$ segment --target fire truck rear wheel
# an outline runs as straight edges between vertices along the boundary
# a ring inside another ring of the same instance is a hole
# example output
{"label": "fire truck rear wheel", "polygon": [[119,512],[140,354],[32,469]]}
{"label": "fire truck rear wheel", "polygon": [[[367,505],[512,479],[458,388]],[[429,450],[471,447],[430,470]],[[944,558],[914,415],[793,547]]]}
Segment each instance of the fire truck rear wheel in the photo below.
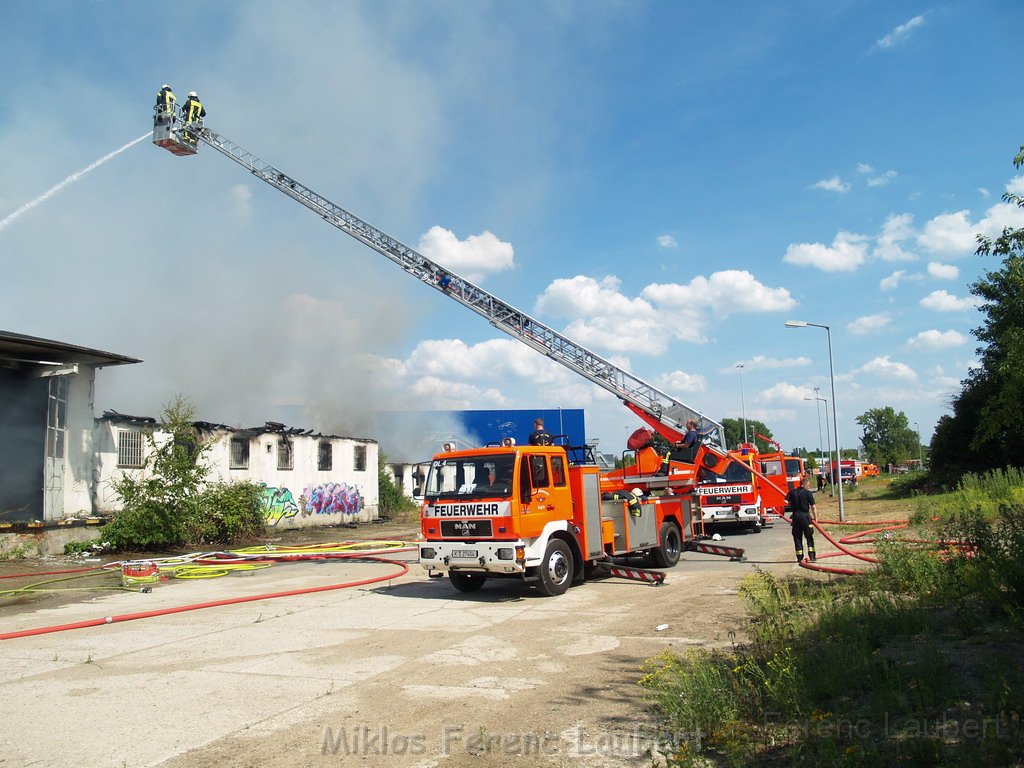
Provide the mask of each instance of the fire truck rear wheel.
{"label": "fire truck rear wheel", "polygon": [[479,590],[484,583],[487,577],[484,573],[471,572],[449,571],[449,578],[453,586],[458,590],[462,592],[473,592]]}
{"label": "fire truck rear wheel", "polygon": [[656,567],[667,568],[674,567],[678,562],[682,550],[681,537],[678,527],[672,521],[664,521],[659,532],[659,542],[660,546],[651,550],[651,557]]}
{"label": "fire truck rear wheel", "polygon": [[539,585],[542,592],[548,596],[556,596],[565,593],[568,589],[572,581],[574,573],[574,565],[572,553],[568,545],[560,539],[552,539],[547,545],[542,562],[538,567]]}

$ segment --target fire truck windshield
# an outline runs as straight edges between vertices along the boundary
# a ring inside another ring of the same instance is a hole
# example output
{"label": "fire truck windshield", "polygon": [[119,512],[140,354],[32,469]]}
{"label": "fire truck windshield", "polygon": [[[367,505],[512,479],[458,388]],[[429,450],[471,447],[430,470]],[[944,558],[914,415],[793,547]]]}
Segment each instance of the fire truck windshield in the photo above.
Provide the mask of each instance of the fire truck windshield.
{"label": "fire truck windshield", "polygon": [[751,469],[739,461],[732,461],[728,465],[723,474],[716,474],[707,469],[702,467],[700,471],[699,481],[703,483],[750,483],[752,479]]}
{"label": "fire truck windshield", "polygon": [[424,499],[431,500],[443,498],[510,498],[513,488],[513,472],[515,461],[515,454],[509,453],[493,455],[480,455],[434,459],[431,463],[424,494]]}

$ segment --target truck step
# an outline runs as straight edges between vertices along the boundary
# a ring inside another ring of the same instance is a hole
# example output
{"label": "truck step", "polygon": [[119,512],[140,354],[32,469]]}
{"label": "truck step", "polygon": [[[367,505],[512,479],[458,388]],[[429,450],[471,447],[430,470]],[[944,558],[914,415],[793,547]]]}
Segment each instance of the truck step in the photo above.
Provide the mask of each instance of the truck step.
{"label": "truck step", "polygon": [[685,546],[685,550],[708,554],[728,557],[733,561],[745,561],[745,549],[741,548],[698,542],[688,541]]}

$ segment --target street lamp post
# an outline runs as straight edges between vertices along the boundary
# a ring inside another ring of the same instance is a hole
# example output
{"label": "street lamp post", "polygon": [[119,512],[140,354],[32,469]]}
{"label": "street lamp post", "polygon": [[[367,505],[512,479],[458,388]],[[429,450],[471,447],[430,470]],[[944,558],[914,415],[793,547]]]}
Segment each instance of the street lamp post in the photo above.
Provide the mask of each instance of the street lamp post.
{"label": "street lamp post", "polygon": [[743,378],[742,373],[744,366],[743,364],[737,364],[736,368],[740,370],[741,407],[744,435],[744,443],[748,442],[747,422],[745,416],[745,405],[743,389]]}
{"label": "street lamp post", "polygon": [[840,443],[838,435],[837,412],[833,359],[830,326],[823,324],[812,323],[804,321],[786,321],[785,326],[791,328],[798,328],[810,326],[826,329],[829,356],[830,378],[833,410],[833,429],[835,440],[837,459],[836,470],[839,474],[838,481],[839,503],[839,522],[845,522],[845,513],[842,480]]}
{"label": "street lamp post", "polygon": [[918,441],[919,455],[919,462],[921,470],[923,470],[923,450],[920,430],[919,423],[916,421],[914,422],[916,429]]}
{"label": "street lamp post", "polygon": [[[815,394],[815,397],[805,397],[804,400],[818,400],[814,404],[814,410],[818,417],[818,444],[821,445],[821,409],[818,405],[818,401],[825,403],[825,444],[828,448],[828,461],[831,463],[831,436],[828,432],[828,401],[823,397],[819,397]],[[832,470],[828,470],[828,497],[836,497],[836,479]],[[815,393],[820,391],[821,387],[814,387]],[[821,456],[821,449],[818,449],[818,455]],[[823,467],[824,463],[824,456],[821,460]]]}

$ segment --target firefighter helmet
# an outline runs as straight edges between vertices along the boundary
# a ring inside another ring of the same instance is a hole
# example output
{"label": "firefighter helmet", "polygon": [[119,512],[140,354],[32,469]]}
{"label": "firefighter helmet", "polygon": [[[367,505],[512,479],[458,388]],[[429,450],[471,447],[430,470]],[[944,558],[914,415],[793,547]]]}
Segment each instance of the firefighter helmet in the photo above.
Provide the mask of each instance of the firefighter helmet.
{"label": "firefighter helmet", "polygon": [[639,498],[643,496],[644,492],[639,488],[632,488],[631,493],[635,496]]}
{"label": "firefighter helmet", "polygon": [[171,87],[168,85],[170,84],[165,84],[162,86],[162,90],[171,90]]}
{"label": "firefighter helmet", "polygon": [[197,93],[194,91],[192,91],[188,93],[189,98],[198,98]]}

